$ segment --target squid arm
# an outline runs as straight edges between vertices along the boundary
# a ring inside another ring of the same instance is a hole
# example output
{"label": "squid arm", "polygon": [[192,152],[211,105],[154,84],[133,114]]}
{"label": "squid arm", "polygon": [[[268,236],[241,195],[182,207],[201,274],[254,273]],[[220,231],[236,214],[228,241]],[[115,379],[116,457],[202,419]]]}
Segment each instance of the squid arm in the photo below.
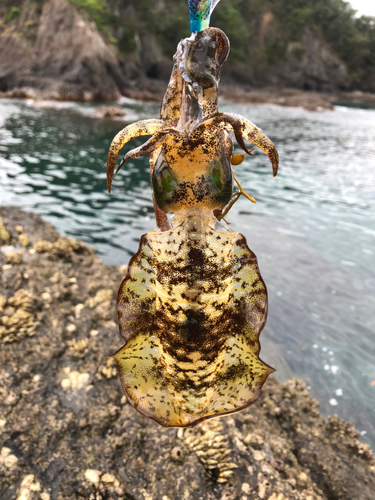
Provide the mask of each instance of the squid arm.
{"label": "squid arm", "polygon": [[115,166],[119,152],[126,143],[133,138],[148,135],[153,135],[160,131],[165,125],[162,120],[154,119],[147,120],[144,120],[130,125],[121,130],[115,137],[112,142],[109,151],[107,161],[107,185],[108,191],[110,194],[114,171]]}
{"label": "squid arm", "polygon": [[147,141],[142,145],[127,152],[121,161],[116,171],[116,175],[128,159],[148,155],[161,146],[168,136],[173,135],[179,134],[178,130],[168,129],[163,129],[155,134]]}
{"label": "squid arm", "polygon": [[267,155],[271,162],[273,171],[273,176],[276,176],[278,169],[279,157],[276,149],[272,142],[258,127],[248,120],[240,115],[225,113],[217,113],[216,115],[207,117],[199,122],[194,129],[193,134],[199,134],[202,129],[224,122],[230,124],[233,129],[236,139],[239,145],[248,155],[252,152],[248,150],[244,142],[244,138],[264,151]]}

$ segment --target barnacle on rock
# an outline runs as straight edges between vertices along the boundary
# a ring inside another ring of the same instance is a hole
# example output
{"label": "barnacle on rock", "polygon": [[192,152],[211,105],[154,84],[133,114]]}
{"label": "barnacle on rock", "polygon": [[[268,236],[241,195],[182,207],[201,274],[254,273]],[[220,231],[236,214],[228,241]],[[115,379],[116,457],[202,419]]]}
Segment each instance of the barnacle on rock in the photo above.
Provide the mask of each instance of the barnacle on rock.
{"label": "barnacle on rock", "polygon": [[26,233],[22,232],[19,236],[19,241],[20,243],[23,247],[27,247],[30,243],[30,241]]}
{"label": "barnacle on rock", "polygon": [[8,305],[28,311],[32,308],[33,303],[33,299],[31,293],[28,291],[24,289],[20,289],[15,292],[14,296],[8,299]]}
{"label": "barnacle on rock", "polygon": [[5,296],[1,295],[0,296],[0,313],[4,312],[3,311],[3,309],[7,301]]}
{"label": "barnacle on rock", "polygon": [[39,241],[38,241],[34,244],[33,249],[38,253],[47,253],[52,252],[53,248],[53,244],[50,242],[42,240],[41,240]]}
{"label": "barnacle on rock", "polygon": [[88,251],[88,249],[85,244],[81,241],[77,240],[74,238],[72,237],[68,237],[67,240],[71,247],[74,251],[75,252],[79,253]]}
{"label": "barnacle on rock", "polygon": [[18,265],[22,263],[23,259],[23,252],[21,251],[12,251],[7,253],[7,262],[10,264]]}
{"label": "barnacle on rock", "polygon": [[179,429],[176,436],[184,441],[183,442],[197,454],[209,477],[219,483],[225,483],[238,467],[231,455],[231,448],[223,425],[221,419],[211,419],[203,422],[198,426],[185,429]]}
{"label": "barnacle on rock", "polygon": [[1,218],[0,219],[0,245],[7,244],[9,243],[10,239],[10,235],[9,233],[6,229]]}
{"label": "barnacle on rock", "polygon": [[83,243],[79,242],[73,238],[58,238],[54,243],[47,241],[41,240],[35,243],[33,247],[33,250],[38,253],[46,253],[50,254],[53,258],[57,257],[62,258],[66,260],[71,260],[74,252],[80,252],[84,249],[87,249]]}
{"label": "barnacle on rock", "polygon": [[15,455],[11,453],[11,449],[7,447],[2,447],[0,451],[0,465],[4,466],[7,468],[12,468],[17,464],[18,460],[18,459]]}
{"label": "barnacle on rock", "polygon": [[26,336],[31,336],[34,334],[36,326],[35,316],[31,312],[33,301],[31,294],[27,290],[19,289],[14,295],[7,300],[0,297],[0,312],[3,311],[0,321],[0,342],[12,342],[20,340]]}
{"label": "barnacle on rock", "polygon": [[109,358],[107,361],[106,365],[102,365],[98,367],[97,379],[101,379],[103,375],[105,378],[110,379],[116,376],[117,375],[117,371],[113,358]]}
{"label": "barnacle on rock", "polygon": [[70,347],[74,350],[75,354],[79,356],[79,357],[83,357],[86,355],[89,343],[88,339],[83,339],[76,341],[78,340],[73,339],[68,342],[69,347]]}
{"label": "barnacle on rock", "polygon": [[36,325],[34,320],[34,316],[30,313],[21,309],[17,309],[12,315],[8,316],[4,314],[1,319],[0,332],[0,342],[12,342],[17,341],[21,339],[26,336],[31,336],[34,334]]}

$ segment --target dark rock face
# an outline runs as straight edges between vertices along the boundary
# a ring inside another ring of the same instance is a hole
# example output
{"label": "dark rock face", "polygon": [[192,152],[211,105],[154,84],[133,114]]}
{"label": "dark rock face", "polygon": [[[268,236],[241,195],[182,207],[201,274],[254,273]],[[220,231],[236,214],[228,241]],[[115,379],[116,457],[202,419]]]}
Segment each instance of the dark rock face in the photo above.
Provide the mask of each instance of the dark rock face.
{"label": "dark rock face", "polygon": [[331,92],[348,88],[349,79],[346,66],[334,53],[327,43],[306,28],[301,40],[297,42],[290,42],[283,57],[268,64],[264,67],[251,66],[247,64],[243,64],[232,67],[223,67],[223,83],[240,84],[250,87],[256,87],[267,86],[277,88],[292,88],[308,91]]}
{"label": "dark rock face", "polygon": [[301,42],[292,42],[288,44],[286,55],[286,62],[279,68],[270,68],[270,79],[274,78],[285,87],[293,87],[305,90],[326,92],[338,89],[345,89],[348,84],[348,76],[346,67],[332,51],[329,46],[310,31],[306,29]]}
{"label": "dark rock face", "polygon": [[5,91],[18,85],[19,76],[30,69],[32,62],[32,55],[26,42],[14,34],[0,37],[0,90]]}
{"label": "dark rock face", "polygon": [[257,404],[238,414],[208,421],[184,430],[166,429],[139,414],[125,401],[111,355],[122,345],[115,322],[115,296],[124,271],[114,266],[104,266],[92,250],[76,240],[61,237],[51,226],[36,216],[13,207],[0,208],[0,498],[5,500],[18,499],[41,500],[89,499],[190,500],[245,500],[373,500],[375,488],[375,461],[368,447],[358,441],[358,431],[335,416],[327,421],[320,416],[317,402],[312,399],[302,381],[294,380],[280,386],[274,379],[268,382]]}

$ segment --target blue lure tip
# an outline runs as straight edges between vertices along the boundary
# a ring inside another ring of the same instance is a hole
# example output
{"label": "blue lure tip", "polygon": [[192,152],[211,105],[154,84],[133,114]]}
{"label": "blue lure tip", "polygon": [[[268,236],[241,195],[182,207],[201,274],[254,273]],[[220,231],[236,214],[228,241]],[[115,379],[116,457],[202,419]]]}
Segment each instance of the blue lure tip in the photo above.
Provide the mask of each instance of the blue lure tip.
{"label": "blue lure tip", "polygon": [[191,20],[190,23],[191,32],[193,33],[201,31],[209,27],[209,20],[205,20],[201,21],[202,20]]}
{"label": "blue lure tip", "polygon": [[189,11],[191,32],[193,33],[201,31],[209,27],[210,17],[213,10],[215,6],[219,0],[188,0],[188,5]]}

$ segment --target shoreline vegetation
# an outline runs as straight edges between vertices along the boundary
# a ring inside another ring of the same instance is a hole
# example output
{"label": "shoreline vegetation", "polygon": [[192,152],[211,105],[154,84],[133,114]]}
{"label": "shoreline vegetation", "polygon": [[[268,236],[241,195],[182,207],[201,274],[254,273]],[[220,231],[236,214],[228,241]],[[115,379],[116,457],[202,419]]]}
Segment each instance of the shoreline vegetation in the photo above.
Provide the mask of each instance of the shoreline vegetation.
{"label": "shoreline vegetation", "polygon": [[163,499],[212,500],[226,499],[275,500],[372,500],[375,487],[375,460],[368,445],[358,442],[359,431],[333,414],[327,421],[319,414],[319,402],[312,399],[302,380],[292,380],[280,386],[273,377],[266,383],[259,401],[244,411],[186,429],[164,428],[139,414],[126,402],[111,355],[122,345],[116,324],[114,302],[120,281],[127,269],[103,264],[93,249],[74,239],[63,237],[37,215],[12,207],[1,207],[0,212],[0,372],[0,496],[5,499],[62,500],[73,498],[159,500]]}
{"label": "shoreline vegetation", "polygon": [[[162,0],[155,2],[138,0],[2,0],[0,8],[0,96],[51,100],[96,101],[114,102],[123,96],[144,100],[161,100],[171,73],[173,54],[180,39],[189,35],[187,0]],[[220,93],[226,98],[245,103],[264,102],[292,106],[302,106],[308,109],[331,109],[333,102],[353,102],[372,107],[375,101],[375,18],[365,16],[357,17],[349,4],[343,0],[267,0],[222,0],[212,15],[212,24],[221,27],[231,40],[231,52],[227,64],[223,67]]]}

